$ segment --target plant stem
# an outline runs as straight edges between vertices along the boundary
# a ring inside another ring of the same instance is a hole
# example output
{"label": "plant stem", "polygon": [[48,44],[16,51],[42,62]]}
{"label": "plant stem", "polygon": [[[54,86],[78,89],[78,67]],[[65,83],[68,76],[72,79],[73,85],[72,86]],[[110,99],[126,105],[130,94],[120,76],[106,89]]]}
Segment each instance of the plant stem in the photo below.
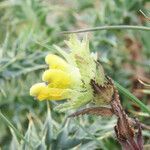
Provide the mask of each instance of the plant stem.
{"label": "plant stem", "polygon": [[66,34],[77,33],[88,32],[100,30],[112,30],[125,29],[140,30],[150,31],[150,27],[141,26],[129,25],[113,25],[111,26],[101,26],[92,28],[82,29],[70,31],[64,31],[60,33],[62,34]]}

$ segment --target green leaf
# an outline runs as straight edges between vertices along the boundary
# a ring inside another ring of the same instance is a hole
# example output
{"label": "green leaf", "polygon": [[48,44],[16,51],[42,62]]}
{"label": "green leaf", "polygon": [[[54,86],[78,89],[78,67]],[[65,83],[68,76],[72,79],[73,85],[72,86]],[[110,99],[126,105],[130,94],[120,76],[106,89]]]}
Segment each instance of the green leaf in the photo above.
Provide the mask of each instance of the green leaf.
{"label": "green leaf", "polygon": [[13,150],[19,150],[20,149],[20,145],[17,138],[15,133],[13,129],[11,127],[10,129],[12,136],[12,140],[10,145],[10,149]]}
{"label": "green leaf", "polygon": [[0,118],[4,121],[6,125],[12,129],[17,136],[17,137],[21,139],[30,146],[31,146],[29,143],[23,136],[13,125],[2,113],[0,110]]}
{"label": "green leaf", "polygon": [[143,103],[136,97],[126,89],[119,84],[118,82],[114,81],[115,85],[119,91],[132,101],[138,105],[143,111],[149,113],[150,115],[150,109],[148,108],[147,107],[144,103]]}

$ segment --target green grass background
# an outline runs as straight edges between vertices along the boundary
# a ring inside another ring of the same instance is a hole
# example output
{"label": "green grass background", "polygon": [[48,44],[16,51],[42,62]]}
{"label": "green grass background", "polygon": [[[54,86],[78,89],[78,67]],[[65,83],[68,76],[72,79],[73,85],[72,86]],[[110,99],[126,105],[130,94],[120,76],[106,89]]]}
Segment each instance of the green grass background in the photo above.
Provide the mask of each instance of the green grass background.
{"label": "green grass background", "polygon": [[[84,29],[97,26],[112,25],[141,25],[150,27],[150,21],[139,12],[140,9],[148,16],[150,16],[150,3],[146,0],[73,0],[11,0],[0,0],[0,112],[0,148],[6,150],[34,149],[41,150],[45,149],[58,150],[86,150],[87,148],[93,150],[110,150],[119,150],[120,146],[116,140],[113,129],[116,122],[116,117],[104,118],[93,116],[83,116],[73,119],[66,119],[67,115],[72,112],[58,113],[52,109],[58,104],[55,102],[38,102],[29,96],[29,90],[32,84],[41,81],[41,75],[46,67],[44,59],[47,53],[56,53],[52,45],[56,44],[67,50],[64,40],[68,39],[68,36],[59,33],[66,30],[71,30]],[[100,59],[105,69],[106,73],[130,91],[132,91],[133,81],[132,79],[137,75],[136,68],[143,68],[145,77],[150,78],[150,44],[149,39],[150,32],[146,31],[130,30],[123,30],[107,30],[92,32],[89,33],[90,43],[90,50],[100,52]],[[142,60],[133,60],[131,54],[126,45],[126,37],[140,44],[140,48],[139,52]],[[140,112],[140,110],[133,108],[132,102],[121,93],[121,101],[126,111]],[[150,125],[148,113],[141,113],[137,116],[134,112],[129,114],[133,117],[138,117],[141,122]],[[143,130],[145,145],[148,147],[150,132],[147,130]],[[142,94],[142,101],[147,107],[150,103],[150,98],[147,94]],[[132,69],[125,68],[125,64],[130,66]],[[81,39],[84,33],[78,35]]]}

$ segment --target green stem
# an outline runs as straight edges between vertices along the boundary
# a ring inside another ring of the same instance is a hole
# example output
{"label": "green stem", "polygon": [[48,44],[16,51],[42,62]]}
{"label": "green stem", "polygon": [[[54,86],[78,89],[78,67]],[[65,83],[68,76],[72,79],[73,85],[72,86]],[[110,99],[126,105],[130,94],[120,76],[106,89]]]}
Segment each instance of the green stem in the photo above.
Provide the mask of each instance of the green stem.
{"label": "green stem", "polygon": [[64,31],[60,33],[64,34],[77,33],[88,32],[100,30],[112,30],[125,29],[140,30],[150,31],[150,27],[141,26],[129,25],[113,25],[111,26],[102,26],[91,28],[86,29],[82,29],[70,31]]}

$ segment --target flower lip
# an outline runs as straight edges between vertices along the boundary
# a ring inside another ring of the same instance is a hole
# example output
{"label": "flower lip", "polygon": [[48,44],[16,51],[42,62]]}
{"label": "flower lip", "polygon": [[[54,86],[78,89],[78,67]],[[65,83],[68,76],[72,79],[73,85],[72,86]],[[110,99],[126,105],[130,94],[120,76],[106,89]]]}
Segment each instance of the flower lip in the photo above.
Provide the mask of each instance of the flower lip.
{"label": "flower lip", "polygon": [[30,89],[30,95],[36,97],[43,88],[44,87],[46,87],[46,84],[44,83],[37,83],[33,85]]}
{"label": "flower lip", "polygon": [[68,70],[68,66],[69,66],[67,62],[65,60],[58,56],[53,54],[48,54],[45,59],[46,64],[48,64],[50,68],[54,69],[67,70]]}
{"label": "flower lip", "polygon": [[49,87],[62,88],[67,88],[71,87],[71,85],[73,81],[73,79],[72,79],[70,74],[67,72],[61,71],[63,70],[55,69],[48,69],[50,70],[46,70],[43,74],[42,79],[44,82],[47,82]]}

